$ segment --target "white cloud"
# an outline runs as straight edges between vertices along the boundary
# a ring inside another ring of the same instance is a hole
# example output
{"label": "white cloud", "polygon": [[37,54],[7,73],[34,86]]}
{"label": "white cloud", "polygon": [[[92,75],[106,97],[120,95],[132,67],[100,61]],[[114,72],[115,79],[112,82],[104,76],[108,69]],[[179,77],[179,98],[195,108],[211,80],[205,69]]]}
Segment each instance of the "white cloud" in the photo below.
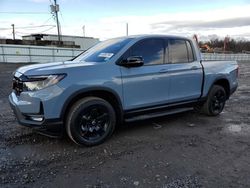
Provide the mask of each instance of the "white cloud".
{"label": "white cloud", "polygon": [[[205,11],[188,12],[167,13],[150,16],[132,16],[134,15],[111,17],[105,17],[95,21],[91,22],[86,21],[86,19],[81,19],[67,20],[67,15],[64,14],[64,20],[62,20],[62,34],[75,35],[83,36],[82,26],[85,24],[86,36],[101,38],[102,40],[115,37],[124,36],[126,33],[126,23],[129,23],[129,35],[140,34],[174,34],[187,36],[191,36],[194,34],[198,34],[199,38],[204,40],[215,34],[220,37],[224,37],[227,35],[238,38],[244,37],[250,39],[250,18],[250,5],[246,5],[244,6],[236,6],[222,9]],[[17,18],[10,20],[8,25],[2,23],[0,27],[10,27],[11,22],[17,25],[24,25],[26,26],[31,24],[36,25],[43,24],[30,16],[30,18],[26,17],[25,19]],[[34,33],[47,29],[45,28],[40,28],[35,30],[19,30],[19,32],[28,33]],[[11,37],[11,30],[1,30],[0,36]],[[46,33],[57,34],[56,28]],[[0,23],[6,21],[0,17]],[[44,0],[31,0],[34,1],[46,1]],[[51,22],[54,24],[53,19]]]}
{"label": "white cloud", "polygon": [[[102,39],[110,38],[125,35],[126,31],[126,27],[125,23],[128,22],[129,24],[129,34],[143,34],[147,33],[162,34],[171,34],[186,35],[190,36],[196,33],[201,36],[206,36],[216,34],[222,37],[227,35],[239,37],[250,37],[250,19],[248,20],[250,17],[250,5],[248,5],[243,7],[239,6],[217,10],[204,11],[192,12],[186,12],[172,13],[160,14],[152,16],[133,16],[111,17],[102,18],[94,23],[87,23],[86,26],[87,34],[98,37]],[[65,32],[70,35],[70,31],[66,30]],[[80,27],[78,33],[81,34]]]}

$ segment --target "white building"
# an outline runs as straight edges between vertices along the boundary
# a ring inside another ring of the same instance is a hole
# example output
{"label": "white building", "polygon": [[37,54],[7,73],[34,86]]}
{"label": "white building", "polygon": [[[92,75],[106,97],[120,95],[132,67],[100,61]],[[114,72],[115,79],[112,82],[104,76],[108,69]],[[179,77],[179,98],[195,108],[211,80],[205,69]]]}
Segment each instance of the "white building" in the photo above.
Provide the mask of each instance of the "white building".
{"label": "white building", "polygon": [[[70,42],[74,42],[75,45],[79,45],[82,50],[86,50],[99,42],[100,42],[98,38],[88,37],[75,36],[65,35],[61,35],[61,41]],[[54,41],[58,41],[58,35],[48,34],[31,34],[33,35],[22,36],[22,39],[25,40],[39,40]]]}

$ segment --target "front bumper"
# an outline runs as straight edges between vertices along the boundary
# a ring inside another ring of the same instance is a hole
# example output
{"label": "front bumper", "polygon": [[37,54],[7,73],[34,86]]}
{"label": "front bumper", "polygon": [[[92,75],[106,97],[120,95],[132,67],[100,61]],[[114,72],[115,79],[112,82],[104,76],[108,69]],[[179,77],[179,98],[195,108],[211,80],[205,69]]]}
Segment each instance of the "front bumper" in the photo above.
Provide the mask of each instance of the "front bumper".
{"label": "front bumper", "polygon": [[43,107],[42,102],[37,99],[34,99],[34,101],[25,101],[19,100],[17,95],[13,92],[9,95],[9,102],[11,107],[13,111],[16,116],[19,123],[20,124],[25,126],[34,128],[38,130],[50,130],[61,131],[63,123],[60,119],[45,119],[43,112]]}

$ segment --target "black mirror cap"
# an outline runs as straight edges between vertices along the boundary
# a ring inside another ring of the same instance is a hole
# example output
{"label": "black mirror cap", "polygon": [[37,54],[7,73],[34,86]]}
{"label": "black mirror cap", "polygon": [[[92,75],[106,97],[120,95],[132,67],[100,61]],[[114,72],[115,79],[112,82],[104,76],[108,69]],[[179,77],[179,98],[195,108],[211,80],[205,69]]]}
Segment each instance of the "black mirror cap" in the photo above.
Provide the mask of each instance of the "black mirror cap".
{"label": "black mirror cap", "polygon": [[119,64],[122,66],[129,67],[139,67],[143,65],[144,63],[143,58],[140,56],[130,56],[132,57],[128,57],[127,59],[121,60],[123,61]]}

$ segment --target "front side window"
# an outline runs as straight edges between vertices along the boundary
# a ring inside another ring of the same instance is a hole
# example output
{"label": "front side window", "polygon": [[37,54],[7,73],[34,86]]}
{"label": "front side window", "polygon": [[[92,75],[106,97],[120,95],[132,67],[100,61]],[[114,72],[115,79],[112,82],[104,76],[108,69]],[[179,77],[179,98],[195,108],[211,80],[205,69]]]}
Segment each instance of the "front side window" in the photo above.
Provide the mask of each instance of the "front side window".
{"label": "front side window", "polygon": [[116,38],[118,39],[113,39],[107,40],[103,42],[99,43],[82,54],[78,57],[74,59],[74,61],[91,62],[106,62],[112,58],[115,55],[127,44],[133,39],[131,38]]}
{"label": "front side window", "polygon": [[186,41],[188,40],[176,39],[170,39],[169,42],[169,62],[172,63],[185,63],[192,62],[194,61],[194,57],[192,48],[190,42]]}
{"label": "front side window", "polygon": [[141,56],[143,59],[145,65],[150,65],[163,64],[164,50],[164,43],[162,39],[145,39],[141,41],[140,41],[133,46],[130,50],[130,56]]}

